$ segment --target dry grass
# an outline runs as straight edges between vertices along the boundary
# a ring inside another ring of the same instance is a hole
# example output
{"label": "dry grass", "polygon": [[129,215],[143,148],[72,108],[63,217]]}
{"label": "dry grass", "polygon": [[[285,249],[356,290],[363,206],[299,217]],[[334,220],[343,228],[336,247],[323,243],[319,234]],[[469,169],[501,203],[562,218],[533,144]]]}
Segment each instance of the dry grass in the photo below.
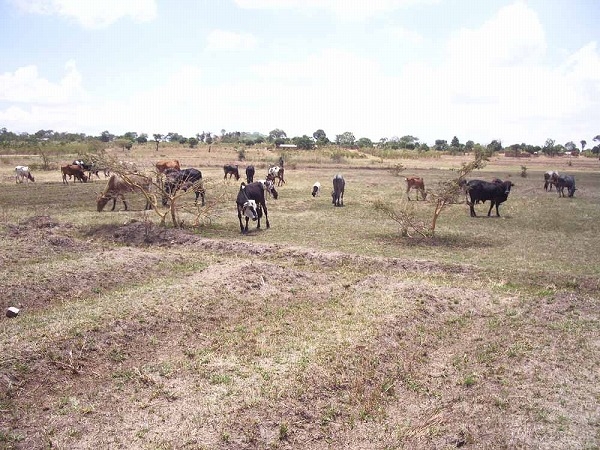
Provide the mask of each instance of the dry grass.
{"label": "dry grass", "polygon": [[[551,166],[527,161],[528,178],[519,178],[521,161],[494,160],[477,177],[511,176],[516,186],[500,209],[501,218],[469,218],[467,205],[453,205],[443,212],[434,239],[403,239],[395,223],[374,211],[372,200],[400,201],[405,183],[390,170],[397,162],[372,157],[346,158],[340,165],[325,154],[286,154],[286,185],[280,188],[280,200],[268,202],[271,229],[240,235],[233,201],[240,183],[222,180],[221,164],[235,160],[236,149],[176,149],[158,156],[151,147],[135,149],[128,157],[147,169],[158,158],[177,156],[184,166],[199,167],[213,187],[206,197],[229,199],[213,207],[209,222],[187,231],[156,228],[157,216],[142,212],[143,197],[132,196],[133,211],[96,213],[94,199],[104,182],[62,186],[59,173],[36,173],[36,184],[15,186],[10,167],[0,162],[0,307],[21,306],[18,319],[0,319],[0,448],[226,448],[358,448],[598,448],[600,387],[598,268],[600,189],[595,161],[572,163],[579,189],[574,199],[561,199],[542,190],[541,174]],[[403,160],[404,172],[424,176],[427,186],[449,178],[462,159]],[[329,181],[338,171],[346,177],[345,208],[332,208]],[[267,150],[248,149],[246,155],[261,175],[279,156]],[[428,221],[432,204],[414,201],[415,215]],[[321,198],[310,197],[310,186],[319,179],[323,186]]]}

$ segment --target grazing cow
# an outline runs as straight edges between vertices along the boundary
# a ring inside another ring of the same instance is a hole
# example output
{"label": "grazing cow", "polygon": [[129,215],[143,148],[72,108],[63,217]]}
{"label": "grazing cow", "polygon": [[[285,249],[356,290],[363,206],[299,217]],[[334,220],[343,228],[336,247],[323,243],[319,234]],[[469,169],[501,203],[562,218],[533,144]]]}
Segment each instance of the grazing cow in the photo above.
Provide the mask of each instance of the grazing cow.
{"label": "grazing cow", "polygon": [[315,182],[313,185],[311,194],[313,197],[320,196],[321,185],[320,182]]}
{"label": "grazing cow", "polygon": [[262,185],[266,193],[270,196],[276,200],[278,199],[278,193],[275,188],[274,182],[272,180],[268,179],[260,179],[255,182],[257,182]]}
{"label": "grazing cow", "polygon": [[161,175],[165,173],[165,171],[169,169],[173,169],[178,171],[181,169],[180,164],[178,160],[160,160],[155,164],[156,172],[156,180],[158,184],[161,179]]}
{"label": "grazing cow", "polygon": [[410,176],[405,178],[407,185],[406,193],[409,201],[411,200],[410,198],[409,191],[414,188],[417,192],[416,196],[416,200],[418,201],[419,193],[420,191],[423,200],[426,200],[427,193],[425,191],[424,182],[423,178],[415,176]]}
{"label": "grazing cow", "polygon": [[337,174],[333,179],[333,183],[332,202],[334,206],[343,206],[343,200],[345,185],[345,180],[341,174]]}
{"label": "grazing cow", "polygon": [[94,163],[87,163],[82,160],[74,160],[71,165],[79,165],[84,172],[88,172],[88,178],[90,182],[94,173],[99,180],[99,171],[102,170],[104,173],[106,179],[110,171],[106,168],[102,169],[98,168]]}
{"label": "grazing cow", "polygon": [[[241,233],[247,233],[249,220],[257,221],[257,229],[260,229],[260,220],[264,211],[267,229],[271,227],[268,218],[268,214],[266,204],[264,187],[258,182],[254,182],[247,185],[242,182],[238,194],[236,201],[239,222]],[[242,222],[242,216],[245,216],[245,227]]]}
{"label": "grazing cow", "polygon": [[466,189],[470,197],[471,202],[468,202],[470,209],[470,213],[471,217],[477,217],[473,206],[480,201],[484,204],[486,200],[490,200],[491,204],[487,215],[490,216],[492,208],[496,206],[496,215],[500,217],[498,209],[500,204],[507,200],[509,194],[512,186],[515,185],[510,181],[505,181],[500,183],[496,182],[489,182],[481,180],[471,180],[466,183]]}
{"label": "grazing cow", "polygon": [[[149,191],[152,184],[152,179],[140,174],[130,174],[120,177],[114,174],[109,179],[105,188],[101,194],[97,198],[97,211],[101,212],[105,206],[112,198],[113,204],[111,211],[114,211],[117,198],[121,198],[124,206],[124,210],[128,210],[128,206],[124,194],[129,192],[145,190],[146,192]],[[145,209],[151,209],[151,204],[147,197]]]}
{"label": "grazing cow", "polygon": [[223,166],[224,174],[224,179],[227,179],[228,174],[229,175],[230,180],[233,175],[237,181],[240,177],[238,167],[237,165],[225,165]]}
{"label": "grazing cow", "polygon": [[555,183],[557,191],[560,197],[565,197],[564,192],[564,188],[567,188],[569,197],[573,197],[576,189],[574,176],[568,175],[559,175]]}
{"label": "grazing cow", "polygon": [[544,173],[544,190],[547,191],[551,191],[553,186],[554,184],[555,186],[559,176],[559,173],[556,171],[548,171]]}
{"label": "grazing cow", "polygon": [[16,166],[15,169],[15,175],[16,183],[23,183],[25,179],[26,181],[27,179],[27,184],[29,181],[34,182],[35,182],[35,180],[28,166]]}
{"label": "grazing cow", "polygon": [[61,166],[62,178],[64,184],[68,184],[67,176],[73,176],[74,178],[73,183],[75,180],[79,180],[81,182],[87,182],[88,178],[85,174],[83,170],[79,165],[72,164],[68,165]]}
{"label": "grazing cow", "polygon": [[202,173],[198,170],[193,168],[189,168],[178,171],[170,168],[165,172],[166,180],[164,188],[165,195],[163,197],[162,202],[163,206],[166,206],[168,200],[167,196],[172,196],[181,188],[185,193],[191,187],[195,193],[195,202],[197,205],[198,197],[201,196],[203,207],[205,204],[205,190],[203,186]]}
{"label": "grazing cow", "polygon": [[247,183],[251,183],[254,181],[255,169],[253,165],[250,165],[246,167],[245,171],[246,173]]}
{"label": "grazing cow", "polygon": [[267,178],[273,180],[278,179],[278,185],[279,187],[282,183],[285,184],[284,175],[284,168],[279,166],[274,166],[269,168]]}

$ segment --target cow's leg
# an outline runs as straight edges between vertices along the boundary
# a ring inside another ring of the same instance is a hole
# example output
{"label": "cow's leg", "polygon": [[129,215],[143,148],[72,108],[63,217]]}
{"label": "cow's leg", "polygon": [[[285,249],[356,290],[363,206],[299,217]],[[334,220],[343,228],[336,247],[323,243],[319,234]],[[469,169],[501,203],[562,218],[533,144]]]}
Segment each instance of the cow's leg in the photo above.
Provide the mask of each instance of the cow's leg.
{"label": "cow's leg", "polygon": [[116,197],[113,197],[112,200],[113,200],[113,204],[111,210],[112,211],[114,211],[116,206]]}
{"label": "cow's leg", "polygon": [[487,216],[489,217],[491,215],[491,211],[495,204],[496,208],[496,212],[498,216],[498,204],[492,200],[491,201],[490,208],[489,208]]}
{"label": "cow's leg", "polygon": [[473,217],[477,217],[476,214],[474,207],[474,203],[475,203],[472,198],[470,204],[469,202],[470,212],[470,216]]}

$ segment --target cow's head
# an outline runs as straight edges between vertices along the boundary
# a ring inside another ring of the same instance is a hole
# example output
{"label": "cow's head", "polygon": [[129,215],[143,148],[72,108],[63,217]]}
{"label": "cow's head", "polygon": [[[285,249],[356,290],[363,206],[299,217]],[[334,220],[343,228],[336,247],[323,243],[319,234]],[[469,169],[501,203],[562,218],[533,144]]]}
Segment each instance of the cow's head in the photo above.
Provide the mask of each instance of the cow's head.
{"label": "cow's head", "polygon": [[259,218],[256,201],[254,200],[247,200],[242,206],[242,215],[255,221]]}
{"label": "cow's head", "polygon": [[504,184],[505,194],[507,195],[509,194],[511,189],[514,185],[511,181],[506,181],[502,184]]}
{"label": "cow's head", "polygon": [[111,198],[102,194],[99,194],[97,197],[97,211],[100,212],[101,212],[106,205],[110,199]]}

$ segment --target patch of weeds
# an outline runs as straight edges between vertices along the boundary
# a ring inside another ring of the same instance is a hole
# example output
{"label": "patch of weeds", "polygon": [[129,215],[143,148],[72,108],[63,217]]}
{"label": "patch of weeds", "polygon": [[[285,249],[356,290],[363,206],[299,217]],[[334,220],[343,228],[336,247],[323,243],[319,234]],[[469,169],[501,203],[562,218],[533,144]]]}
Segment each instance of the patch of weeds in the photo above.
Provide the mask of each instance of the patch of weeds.
{"label": "patch of weeds", "polygon": [[477,381],[476,375],[474,374],[469,374],[463,381],[463,385],[466,387],[471,387],[475,385]]}
{"label": "patch of weeds", "polygon": [[327,407],[322,416],[320,421],[321,425],[326,425],[335,420],[336,417],[340,414],[338,410],[332,405],[331,405]]}
{"label": "patch of weeds", "polygon": [[229,385],[233,382],[230,376],[226,374],[213,374],[210,379],[211,384],[222,384]]}
{"label": "patch of weeds", "polygon": [[285,423],[281,423],[279,427],[279,439],[280,441],[284,441],[288,439],[289,435],[289,428],[287,424]]}
{"label": "patch of weeds", "polygon": [[226,432],[222,432],[221,435],[221,440],[226,443],[229,443],[231,439],[231,437],[230,433]]}
{"label": "patch of weeds", "polygon": [[[12,444],[20,442],[24,440],[24,436],[6,431],[0,430],[0,443],[8,444]],[[9,446],[5,448],[12,448]],[[4,445],[1,447],[4,448]]]}
{"label": "patch of weeds", "polygon": [[120,362],[125,361],[126,357],[122,349],[113,348],[109,351],[108,355],[109,359],[114,362]]}
{"label": "patch of weeds", "polygon": [[508,408],[509,402],[507,399],[499,397],[495,397],[494,400],[494,406],[501,410],[505,410]]}

